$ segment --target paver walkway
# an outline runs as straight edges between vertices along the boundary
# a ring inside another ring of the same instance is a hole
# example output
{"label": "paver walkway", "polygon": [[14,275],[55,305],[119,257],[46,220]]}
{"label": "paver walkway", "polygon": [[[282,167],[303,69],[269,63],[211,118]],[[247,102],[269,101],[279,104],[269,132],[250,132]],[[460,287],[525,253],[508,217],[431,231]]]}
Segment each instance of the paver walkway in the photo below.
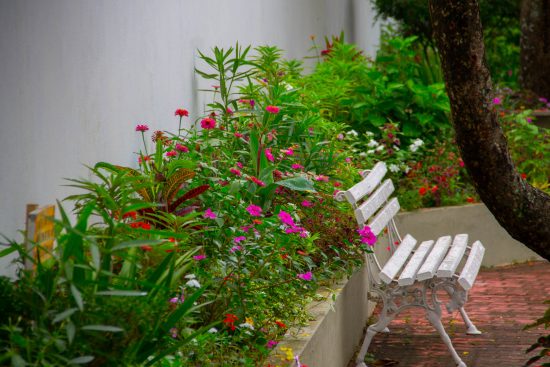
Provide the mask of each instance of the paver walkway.
{"label": "paver walkway", "polygon": [[[475,336],[464,335],[465,328],[459,313],[448,314],[444,311],[443,322],[457,351],[468,367],[521,367],[532,354],[526,355],[525,350],[541,335],[550,334],[550,329],[545,331],[543,327],[522,331],[523,327],[541,317],[548,306],[542,303],[550,297],[550,262],[535,262],[533,263],[501,267],[481,271],[471,292],[465,308],[472,320],[483,334]],[[368,351],[378,359],[387,359],[400,362],[386,365],[405,367],[451,367],[455,365],[448,351],[439,336],[423,316],[415,315],[417,309],[404,312],[390,324],[391,334],[380,333],[376,335]]]}

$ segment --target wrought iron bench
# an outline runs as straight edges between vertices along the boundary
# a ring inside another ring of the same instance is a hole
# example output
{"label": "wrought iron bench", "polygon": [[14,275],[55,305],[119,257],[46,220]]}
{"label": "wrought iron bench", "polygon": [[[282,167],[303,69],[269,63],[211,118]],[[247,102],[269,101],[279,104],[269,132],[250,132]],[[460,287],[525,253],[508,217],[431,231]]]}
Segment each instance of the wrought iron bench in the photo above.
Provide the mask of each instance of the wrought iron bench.
{"label": "wrought iron bench", "polygon": [[397,198],[391,198],[394,188],[392,181],[388,179],[382,181],[387,171],[385,163],[379,162],[370,170],[362,173],[363,180],[349,189],[336,194],[336,200],[347,201],[352,205],[360,230],[367,225],[375,236],[384,233],[389,243],[391,256],[382,267],[374,252],[370,251],[366,253],[366,263],[370,280],[370,290],[378,294],[383,302],[383,308],[377,322],[369,327],[356,360],[357,367],[366,367],[364,359],[372,339],[376,333],[387,330],[388,324],[404,309],[415,307],[423,308],[427,319],[439,333],[443,341],[447,346],[458,367],[466,367],[454,348],[450,339],[441,322],[441,301],[436,294],[441,290],[450,296],[446,308],[450,312],[458,309],[467,327],[467,334],[481,334],[472,322],[463,307],[467,299],[468,292],[473,286],[479,270],[485,250],[481,242],[477,241],[468,247],[468,235],[444,236],[434,240],[424,241],[417,245],[417,241],[409,233],[402,239],[393,220],[400,208]]}

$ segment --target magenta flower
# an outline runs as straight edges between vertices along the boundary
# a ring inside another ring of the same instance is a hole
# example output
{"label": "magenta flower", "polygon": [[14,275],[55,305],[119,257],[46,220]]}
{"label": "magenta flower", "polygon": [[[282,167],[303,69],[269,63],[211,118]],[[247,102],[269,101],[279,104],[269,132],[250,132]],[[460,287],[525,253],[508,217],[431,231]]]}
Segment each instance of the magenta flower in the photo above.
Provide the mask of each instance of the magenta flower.
{"label": "magenta flower", "polygon": [[297,277],[300,279],[307,281],[311,281],[312,279],[312,273],[313,272],[309,271],[308,272],[300,274],[297,274]]}
{"label": "magenta flower", "polygon": [[296,164],[292,164],[291,168],[295,170],[300,170],[304,168],[302,165],[295,163]]}
{"label": "magenta flower", "polygon": [[295,227],[296,226],[292,217],[289,213],[286,212],[281,210],[278,216],[282,223],[291,227]]}
{"label": "magenta flower", "polygon": [[540,96],[539,101],[543,103],[548,103],[548,99],[544,98],[545,97],[541,97]]}
{"label": "magenta flower", "polygon": [[246,209],[250,215],[256,217],[261,216],[262,210],[262,208],[258,206],[251,204]]}
{"label": "magenta flower", "polygon": [[350,157],[346,157],[345,159],[346,163],[351,163],[352,162],[352,158]]}
{"label": "magenta flower", "polygon": [[193,259],[197,261],[200,261],[205,259],[206,257],[206,255],[202,254],[198,255],[193,256]]}
{"label": "magenta flower", "polygon": [[266,111],[272,114],[276,114],[279,113],[280,109],[279,107],[270,105],[266,107]]}
{"label": "magenta flower", "polygon": [[243,164],[241,162],[237,162],[236,164],[238,168],[239,167],[241,170],[243,168]]}
{"label": "magenta flower", "polygon": [[277,341],[273,340],[269,340],[266,345],[268,349],[273,349],[278,343]]}
{"label": "magenta flower", "polygon": [[365,226],[361,229],[357,230],[361,238],[361,243],[365,243],[369,246],[374,246],[377,240],[377,238],[371,230],[369,226]]}
{"label": "magenta flower", "polygon": [[233,239],[234,243],[238,243],[237,244],[247,239],[246,238],[245,236],[239,236],[237,237],[236,237]]}
{"label": "magenta flower", "polygon": [[305,201],[302,201],[301,205],[304,207],[312,207],[313,205],[313,203],[307,200],[303,200]]}
{"label": "magenta flower", "polygon": [[204,212],[203,216],[206,218],[212,219],[216,219],[217,215],[213,212],[212,212],[211,208],[209,208]]}
{"label": "magenta flower", "polygon": [[175,145],[175,149],[180,152],[186,153],[189,152],[189,148],[186,146],[179,143],[178,143]]}
{"label": "magenta flower", "polygon": [[135,131],[142,132],[148,131],[149,129],[149,127],[145,124],[140,124],[142,125],[137,125],[135,129]]}
{"label": "magenta flower", "polygon": [[315,177],[315,180],[318,181],[327,182],[329,181],[329,177],[327,176],[321,175],[319,175]]}
{"label": "magenta flower", "polygon": [[233,174],[239,177],[242,176],[242,172],[239,170],[235,168],[231,168],[230,171]]}
{"label": "magenta flower", "polygon": [[289,156],[295,155],[294,154],[294,152],[292,148],[287,148],[289,149],[283,150],[283,153]]}
{"label": "magenta flower", "polygon": [[177,338],[178,334],[178,329],[176,328],[171,328],[170,331],[171,337],[175,339]]}
{"label": "magenta flower", "polygon": [[226,113],[229,115],[231,115],[235,112],[230,108],[229,107],[226,109]]}
{"label": "magenta flower", "polygon": [[235,131],[234,136],[238,138],[242,138],[243,136],[244,135],[238,132],[236,132]]}
{"label": "magenta flower", "polygon": [[249,179],[256,184],[261,187],[265,186],[265,183],[257,178],[253,176],[250,176]]}
{"label": "magenta flower", "polygon": [[216,125],[216,121],[212,118],[208,117],[201,120],[201,127],[204,129],[214,129]]}
{"label": "magenta flower", "polygon": [[242,247],[239,245],[235,245],[237,246],[233,246],[230,250],[231,253],[236,253],[234,252],[238,251],[242,250]]}
{"label": "magenta flower", "polygon": [[502,103],[501,99],[497,97],[495,97],[492,101],[493,104],[496,105],[501,105]]}
{"label": "magenta flower", "polygon": [[177,154],[177,152],[172,150],[173,151],[170,151],[166,152],[166,156],[169,157],[175,157]]}
{"label": "magenta flower", "polygon": [[271,149],[270,148],[266,148],[264,151],[265,154],[267,159],[271,162],[274,162],[274,157],[271,152]]}

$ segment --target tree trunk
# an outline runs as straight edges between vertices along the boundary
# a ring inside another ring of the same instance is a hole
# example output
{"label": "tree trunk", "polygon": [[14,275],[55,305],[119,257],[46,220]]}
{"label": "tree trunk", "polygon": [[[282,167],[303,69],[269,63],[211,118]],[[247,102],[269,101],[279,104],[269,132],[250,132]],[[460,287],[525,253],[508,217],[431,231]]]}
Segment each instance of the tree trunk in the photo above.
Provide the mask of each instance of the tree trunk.
{"label": "tree trunk", "polygon": [[550,0],[522,0],[520,22],[521,26],[520,53],[520,83],[523,88],[530,90],[542,97],[550,98]]}
{"label": "tree trunk", "polygon": [[479,16],[479,5],[477,0],[430,0],[430,11],[436,43],[439,50],[447,90],[450,100],[453,125],[456,132],[456,139],[467,169],[481,198],[500,224],[507,230],[510,235],[546,259],[550,260],[550,196],[530,185],[520,177],[514,166],[509,153],[506,139],[499,124],[497,114],[492,102],[494,97],[491,79],[485,60],[482,28]]}

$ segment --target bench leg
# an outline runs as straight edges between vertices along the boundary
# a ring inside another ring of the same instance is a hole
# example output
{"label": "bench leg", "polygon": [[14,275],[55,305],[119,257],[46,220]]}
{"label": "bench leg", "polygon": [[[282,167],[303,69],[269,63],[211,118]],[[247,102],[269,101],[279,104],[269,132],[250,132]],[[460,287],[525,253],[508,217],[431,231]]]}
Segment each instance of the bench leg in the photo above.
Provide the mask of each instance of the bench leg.
{"label": "bench leg", "polygon": [[454,348],[452,344],[451,340],[445,330],[441,321],[440,314],[429,309],[426,313],[427,318],[434,327],[440,334],[441,338],[448,348],[454,360],[458,367],[467,367],[465,363],[461,359]]}
{"label": "bench leg", "polygon": [[470,319],[467,314],[463,307],[460,307],[459,310],[464,321],[467,327],[467,331],[466,333],[470,335],[478,335],[482,333],[476,328],[476,327]]}
{"label": "bench leg", "polygon": [[356,367],[366,367],[364,360],[369,346],[374,336],[379,332],[381,332],[387,329],[387,325],[392,321],[395,316],[394,314],[388,315],[387,312],[382,312],[380,316],[378,321],[374,324],[368,327],[365,338],[363,342],[360,350],[356,359]]}

